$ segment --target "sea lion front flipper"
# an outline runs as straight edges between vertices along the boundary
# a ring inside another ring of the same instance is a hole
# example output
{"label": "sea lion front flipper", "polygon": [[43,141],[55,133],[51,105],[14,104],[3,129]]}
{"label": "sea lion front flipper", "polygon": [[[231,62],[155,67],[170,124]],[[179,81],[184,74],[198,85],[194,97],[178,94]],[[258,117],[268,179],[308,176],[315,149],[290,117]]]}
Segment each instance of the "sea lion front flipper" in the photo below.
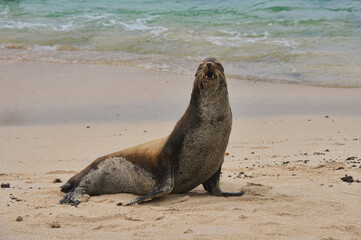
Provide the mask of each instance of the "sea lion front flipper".
{"label": "sea lion front flipper", "polygon": [[213,175],[213,176],[204,183],[203,184],[204,189],[211,194],[217,196],[222,196],[226,197],[231,196],[242,196],[245,192],[246,191],[242,191],[233,193],[229,192],[225,192],[221,191],[219,184],[219,183],[221,168]]}
{"label": "sea lion front flipper", "polygon": [[174,170],[171,163],[168,162],[161,170],[159,173],[158,179],[157,179],[154,187],[152,191],[148,194],[144,196],[141,196],[125,204],[121,203],[116,204],[119,206],[128,206],[133,205],[137,203],[143,202],[150,199],[162,197],[169,194],[173,190],[174,184]]}
{"label": "sea lion front flipper", "polygon": [[78,188],[65,194],[63,198],[58,202],[61,204],[66,204],[74,206],[77,206],[81,201],[84,194],[84,191],[80,188],[78,186]]}

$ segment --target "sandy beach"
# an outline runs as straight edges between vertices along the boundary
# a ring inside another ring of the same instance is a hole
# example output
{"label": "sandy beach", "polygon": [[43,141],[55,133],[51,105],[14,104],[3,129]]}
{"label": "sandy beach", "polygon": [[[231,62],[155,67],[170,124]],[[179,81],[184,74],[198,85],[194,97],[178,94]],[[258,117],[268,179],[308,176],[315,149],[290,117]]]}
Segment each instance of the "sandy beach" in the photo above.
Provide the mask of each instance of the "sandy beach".
{"label": "sandy beach", "polygon": [[[194,76],[147,70],[133,67],[95,64],[67,64],[11,60],[0,60],[0,183],[5,185],[0,190],[0,239],[326,239],[361,239],[360,205],[361,193],[361,88],[329,88],[228,79],[228,85],[233,116],[233,126],[221,177],[222,188],[229,191],[246,190],[245,196],[224,198],[208,195],[201,186],[186,194],[175,194],[140,205],[121,208],[115,204],[133,199],[135,194],[119,194],[95,196],[76,207],[58,204],[61,197],[59,178],[62,183],[98,157],[157,138],[167,136],[188,105]],[[345,175],[352,176],[355,182],[349,183],[341,180]]]}

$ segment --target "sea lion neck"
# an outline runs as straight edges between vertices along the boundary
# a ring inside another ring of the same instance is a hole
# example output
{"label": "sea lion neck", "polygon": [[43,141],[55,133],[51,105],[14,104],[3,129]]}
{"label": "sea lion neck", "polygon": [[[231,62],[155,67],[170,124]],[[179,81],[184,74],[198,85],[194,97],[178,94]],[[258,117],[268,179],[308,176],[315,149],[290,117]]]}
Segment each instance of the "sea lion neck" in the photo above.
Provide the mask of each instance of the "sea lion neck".
{"label": "sea lion neck", "polygon": [[206,101],[210,104],[220,102],[226,101],[228,105],[228,93],[226,81],[222,80],[221,81],[218,89],[214,91],[207,91],[201,90],[199,85],[197,79],[195,79],[191,95],[190,104],[191,105],[199,106],[200,103]]}
{"label": "sea lion neck", "polygon": [[230,106],[226,82],[224,81],[220,84],[219,88],[215,91],[209,92],[201,91],[196,81],[195,82],[193,88],[190,102],[187,110],[185,114],[188,116],[184,119],[188,119],[191,116],[196,119],[198,119],[205,123],[211,123],[221,118],[231,118],[231,114],[232,115]]}

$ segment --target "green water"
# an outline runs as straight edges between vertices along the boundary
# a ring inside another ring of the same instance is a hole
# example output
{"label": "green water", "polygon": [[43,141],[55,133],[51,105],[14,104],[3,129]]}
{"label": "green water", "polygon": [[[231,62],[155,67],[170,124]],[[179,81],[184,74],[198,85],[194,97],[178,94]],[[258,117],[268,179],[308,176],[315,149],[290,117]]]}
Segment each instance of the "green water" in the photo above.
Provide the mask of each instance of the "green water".
{"label": "green water", "polygon": [[258,1],[203,1],[199,0],[187,1],[133,1],[105,0],[101,1],[87,0],[62,1],[48,0],[0,1],[0,59],[25,59],[41,61],[58,62],[124,64],[170,72],[193,74],[198,64],[203,58],[211,56],[218,58],[224,65],[228,76],[236,78],[264,81],[285,82],[313,85],[348,87],[361,87],[361,1],[352,0],[340,1],[274,1],[270,0]]}

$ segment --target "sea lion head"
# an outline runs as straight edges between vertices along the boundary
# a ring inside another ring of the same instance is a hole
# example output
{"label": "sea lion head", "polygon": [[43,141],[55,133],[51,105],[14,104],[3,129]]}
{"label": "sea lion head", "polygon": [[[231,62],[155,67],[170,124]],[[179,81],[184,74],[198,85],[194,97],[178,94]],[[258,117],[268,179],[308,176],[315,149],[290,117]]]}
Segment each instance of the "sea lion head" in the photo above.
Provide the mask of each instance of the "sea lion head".
{"label": "sea lion head", "polygon": [[216,91],[223,82],[224,84],[225,80],[224,69],[221,63],[220,63],[214,58],[206,58],[201,62],[195,75],[195,82],[198,86],[201,92],[206,92],[211,93]]}

